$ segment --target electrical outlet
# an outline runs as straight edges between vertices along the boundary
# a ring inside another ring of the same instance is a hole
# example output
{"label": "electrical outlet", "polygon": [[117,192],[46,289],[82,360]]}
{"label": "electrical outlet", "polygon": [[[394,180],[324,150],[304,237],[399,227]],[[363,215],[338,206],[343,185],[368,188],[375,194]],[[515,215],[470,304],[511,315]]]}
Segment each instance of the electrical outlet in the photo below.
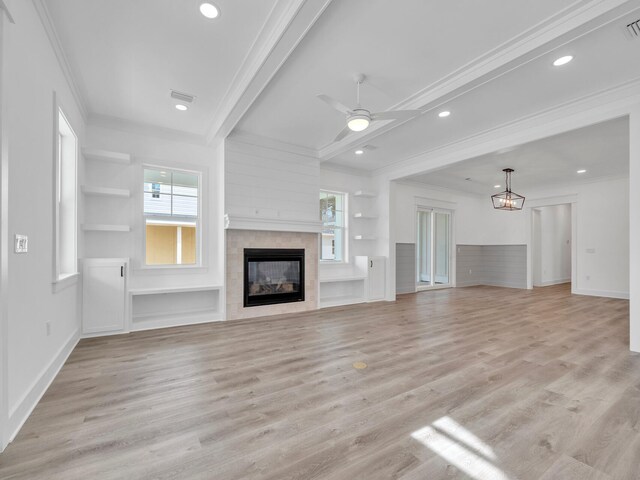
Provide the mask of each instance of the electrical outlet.
{"label": "electrical outlet", "polygon": [[586,277],[585,277],[588,282],[590,279],[590,275],[586,275]]}
{"label": "electrical outlet", "polygon": [[49,336],[50,336],[51,332],[51,325],[50,321],[47,321],[45,325],[46,325],[46,335]]}
{"label": "electrical outlet", "polygon": [[472,270],[470,268],[469,270],[469,274],[471,275],[472,274]]}

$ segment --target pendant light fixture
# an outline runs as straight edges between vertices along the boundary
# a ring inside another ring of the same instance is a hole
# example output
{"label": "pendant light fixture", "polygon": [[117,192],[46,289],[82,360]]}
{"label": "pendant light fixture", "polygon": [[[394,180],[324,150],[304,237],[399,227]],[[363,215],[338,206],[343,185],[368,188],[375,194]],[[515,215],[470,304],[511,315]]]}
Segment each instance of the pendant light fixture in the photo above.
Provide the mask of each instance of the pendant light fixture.
{"label": "pendant light fixture", "polygon": [[512,192],[511,187],[511,175],[514,171],[513,169],[509,168],[502,169],[505,173],[506,190],[500,193],[492,195],[491,197],[494,209],[503,210],[522,210],[524,204],[525,198],[524,196]]}

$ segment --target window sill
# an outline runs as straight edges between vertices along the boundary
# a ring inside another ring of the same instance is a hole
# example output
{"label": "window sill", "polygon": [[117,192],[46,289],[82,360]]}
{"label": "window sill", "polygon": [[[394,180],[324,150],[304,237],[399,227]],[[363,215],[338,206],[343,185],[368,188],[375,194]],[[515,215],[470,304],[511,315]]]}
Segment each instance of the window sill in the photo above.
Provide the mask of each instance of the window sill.
{"label": "window sill", "polygon": [[57,293],[73,285],[77,284],[79,276],[78,272],[74,273],[62,275],[52,282],[52,289],[53,293]]}
{"label": "window sill", "polygon": [[201,265],[164,265],[150,266],[144,265],[136,268],[135,267],[135,271],[141,274],[164,273],[162,274],[183,273],[199,273],[208,271],[208,267]]}
{"label": "window sill", "polygon": [[321,260],[319,261],[320,265],[345,265],[349,263],[345,260],[338,261],[334,260]]}

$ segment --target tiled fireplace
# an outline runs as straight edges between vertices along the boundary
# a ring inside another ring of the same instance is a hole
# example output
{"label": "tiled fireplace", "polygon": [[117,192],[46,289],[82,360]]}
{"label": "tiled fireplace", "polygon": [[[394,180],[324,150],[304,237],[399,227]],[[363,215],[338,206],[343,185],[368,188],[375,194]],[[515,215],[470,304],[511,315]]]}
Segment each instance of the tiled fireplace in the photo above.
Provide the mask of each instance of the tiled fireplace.
{"label": "tiled fireplace", "polygon": [[[226,275],[227,319],[236,319],[313,310],[317,309],[318,271],[318,233],[307,233],[228,229],[226,233]],[[296,278],[304,279],[301,284],[296,285]],[[264,261],[260,263],[260,254]],[[302,261],[296,266],[296,261]]]}

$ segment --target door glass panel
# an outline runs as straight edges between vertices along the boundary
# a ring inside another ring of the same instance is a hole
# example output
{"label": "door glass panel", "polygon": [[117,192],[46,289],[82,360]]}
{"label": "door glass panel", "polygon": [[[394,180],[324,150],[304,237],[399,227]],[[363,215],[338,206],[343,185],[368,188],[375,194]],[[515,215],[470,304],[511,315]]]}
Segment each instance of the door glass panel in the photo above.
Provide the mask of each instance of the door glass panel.
{"label": "door glass panel", "polygon": [[449,274],[449,230],[450,232],[449,224],[450,214],[435,212],[434,223],[434,284],[439,285],[450,283]]}
{"label": "door glass panel", "polygon": [[431,212],[421,211],[423,212],[418,212],[418,255],[417,282],[420,284],[431,284]]}

